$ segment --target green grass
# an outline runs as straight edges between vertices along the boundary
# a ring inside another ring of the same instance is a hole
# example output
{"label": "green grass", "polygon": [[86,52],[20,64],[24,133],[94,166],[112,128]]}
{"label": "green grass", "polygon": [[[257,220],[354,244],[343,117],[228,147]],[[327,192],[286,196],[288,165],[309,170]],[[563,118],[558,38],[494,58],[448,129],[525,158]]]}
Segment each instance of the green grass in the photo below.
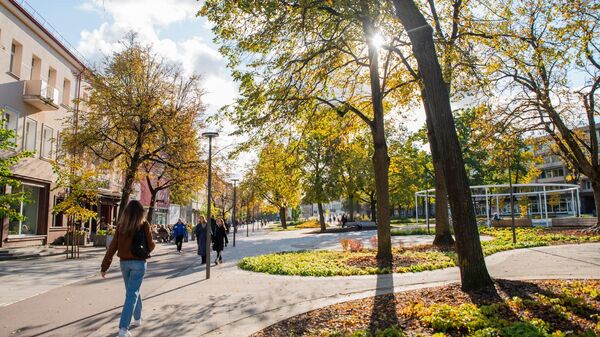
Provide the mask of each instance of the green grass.
{"label": "green grass", "polygon": [[434,235],[435,231],[433,228],[429,233],[426,228],[415,228],[413,229],[392,229],[391,231],[391,235],[394,236],[399,236],[418,235]]}
{"label": "green grass", "polygon": [[390,222],[392,225],[395,224],[412,224],[416,223],[416,219],[414,218],[394,218],[396,219],[391,219]]}
{"label": "green grass", "polygon": [[[243,258],[237,265],[242,269],[257,272],[280,275],[319,276],[342,276],[387,273],[391,270],[380,269],[375,266],[374,259],[376,252],[372,250],[365,250],[358,252],[330,251],[305,251],[276,253]],[[483,253],[487,256],[499,252],[514,249],[544,246],[555,244],[595,242],[600,242],[600,235],[593,236],[589,235],[583,236],[567,235],[545,231],[540,229],[522,228],[517,228],[517,244],[512,243],[512,229],[500,228],[486,228],[480,228],[480,234],[494,237],[489,241],[482,241]],[[409,265],[403,264],[397,265],[393,271],[397,273],[416,272],[439,269],[456,266],[456,255],[454,251],[441,251],[434,248],[426,249],[421,248],[394,249],[395,260],[402,261],[411,261]],[[374,262],[371,264],[367,263],[359,266],[350,262],[363,259]],[[402,231],[400,235],[412,235]],[[422,234],[419,229],[413,233]]]}

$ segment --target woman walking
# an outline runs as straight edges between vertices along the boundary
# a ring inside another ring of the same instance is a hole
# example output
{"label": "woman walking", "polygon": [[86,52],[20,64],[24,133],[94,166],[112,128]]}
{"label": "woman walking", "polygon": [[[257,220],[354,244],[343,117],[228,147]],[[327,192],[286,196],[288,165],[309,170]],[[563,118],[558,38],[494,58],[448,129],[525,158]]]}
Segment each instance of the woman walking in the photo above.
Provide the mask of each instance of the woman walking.
{"label": "woman walking", "polygon": [[[118,222],[116,231],[113,239],[106,253],[101,266],[101,276],[105,278],[106,273],[109,268],[115,252],[120,259],[120,267],[123,277],[126,291],[125,300],[121,314],[119,325],[119,330],[118,337],[124,337],[131,336],[129,329],[131,323],[131,327],[141,326],[142,299],[140,295],[140,289],[146,269],[146,260],[149,256],[149,254],[155,247],[150,230],[150,226],[146,220],[146,216],[144,208],[139,201],[133,200],[126,207]],[[131,322],[133,315],[134,322]]]}
{"label": "woman walking", "polygon": [[213,250],[217,252],[217,255],[215,260],[215,264],[222,263],[222,252],[224,248],[228,243],[227,233],[225,228],[223,219],[218,219],[216,229],[212,237],[213,241]]}
{"label": "woman walking", "polygon": [[195,232],[198,248],[198,255],[200,255],[202,259],[201,265],[206,263],[206,244],[207,226],[207,222],[204,216],[200,216],[199,223],[196,225]]}

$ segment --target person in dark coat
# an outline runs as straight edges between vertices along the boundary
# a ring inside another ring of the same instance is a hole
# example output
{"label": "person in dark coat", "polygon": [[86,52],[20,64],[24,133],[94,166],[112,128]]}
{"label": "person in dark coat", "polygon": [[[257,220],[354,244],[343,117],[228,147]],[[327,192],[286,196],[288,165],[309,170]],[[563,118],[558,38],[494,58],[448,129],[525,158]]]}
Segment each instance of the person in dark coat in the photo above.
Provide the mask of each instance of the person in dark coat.
{"label": "person in dark coat", "polygon": [[217,255],[215,261],[216,265],[222,262],[222,252],[224,248],[228,243],[227,233],[225,228],[223,219],[219,219],[217,222],[217,226],[212,238],[213,240],[213,250],[217,252]]}
{"label": "person in dark coat", "polygon": [[199,223],[196,225],[195,232],[198,248],[198,254],[202,259],[201,265],[206,263],[206,246],[207,226],[207,222],[204,216],[200,216]]}

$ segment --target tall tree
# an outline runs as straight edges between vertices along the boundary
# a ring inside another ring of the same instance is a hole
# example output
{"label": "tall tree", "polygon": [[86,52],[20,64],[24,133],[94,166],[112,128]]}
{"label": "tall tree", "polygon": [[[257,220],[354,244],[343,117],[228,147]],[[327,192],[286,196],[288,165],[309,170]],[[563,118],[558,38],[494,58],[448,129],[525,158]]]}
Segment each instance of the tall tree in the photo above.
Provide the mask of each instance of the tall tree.
{"label": "tall tree", "polygon": [[302,185],[304,194],[303,198],[303,202],[312,204],[317,203],[320,227],[322,232],[326,230],[325,217],[323,204],[335,199],[340,196],[339,177],[342,164],[339,150],[342,139],[343,133],[348,131],[345,125],[340,125],[336,116],[327,116],[326,114],[324,118],[307,123],[305,130],[300,136],[298,140],[298,147]]}
{"label": "tall tree", "polygon": [[378,245],[377,260],[381,266],[390,267],[392,262],[390,229],[389,184],[388,180],[389,160],[384,123],[384,114],[389,102],[404,103],[411,98],[402,91],[416,82],[399,71],[400,60],[392,52],[379,50],[378,39],[386,29],[394,29],[394,22],[381,23],[389,11],[388,3],[367,1],[326,1],[283,3],[279,1],[249,1],[227,2],[213,0],[206,1],[200,13],[206,16],[215,23],[214,30],[223,53],[228,57],[236,79],[240,82],[241,98],[227,115],[240,127],[240,132],[254,131],[285,130],[289,121],[297,118],[298,106],[315,101],[334,110],[340,115],[353,114],[362,120],[370,131],[374,149],[373,158],[377,196],[378,229]]}
{"label": "tall tree", "polygon": [[[288,208],[297,206],[300,200],[301,188],[300,184],[298,164],[295,156],[287,148],[284,144],[272,142],[265,145],[262,149],[259,155],[258,161],[255,166],[253,172],[247,176],[247,182],[253,189],[252,193],[248,193],[254,198],[254,193],[258,193],[259,197],[276,209],[280,216],[281,225],[285,230],[287,227],[286,221]],[[250,210],[250,205],[248,202],[248,207]]]}
{"label": "tall tree", "polygon": [[[600,210],[600,168],[597,119],[600,111],[596,103],[600,86],[600,48],[599,29],[600,7],[597,2],[585,0],[517,0],[495,5],[494,11],[482,7],[482,17],[486,20],[494,20],[495,25],[478,25],[475,33],[488,48],[487,53],[489,60],[486,71],[495,76],[495,85],[505,89],[505,93],[512,98],[505,104],[500,122],[504,125],[518,125],[527,130],[543,130],[556,145],[559,154],[574,168],[588,177],[592,184],[596,205],[596,210]],[[600,231],[600,216],[599,221],[591,230]]]}
{"label": "tall tree", "polygon": [[76,148],[91,152],[96,157],[108,162],[118,161],[120,167],[124,172],[124,184],[122,190],[119,212],[123,211],[129,200],[133,184],[142,165],[147,162],[155,162],[168,166],[176,166],[165,153],[172,149],[188,135],[180,133],[182,126],[196,123],[200,114],[204,109],[201,99],[202,95],[198,76],[185,76],[179,67],[168,63],[154,53],[150,47],[142,46],[132,38],[124,44],[124,49],[113,54],[105,60],[103,69],[95,72],[89,72],[86,77],[89,83],[89,95],[81,100],[85,106],[78,114],[67,121],[76,132],[65,137],[65,144],[70,148]]}
{"label": "tall tree", "polygon": [[441,164],[451,210],[456,238],[456,248],[461,275],[462,287],[465,291],[491,286],[492,282],[486,267],[480,242],[468,180],[452,114],[449,92],[437,56],[433,36],[433,30],[413,0],[392,0],[395,7],[396,15],[403,26],[411,42],[413,53],[418,65],[418,72],[422,81],[422,94],[425,104],[425,110],[435,136],[435,143],[432,148],[439,150],[439,160],[433,159]]}

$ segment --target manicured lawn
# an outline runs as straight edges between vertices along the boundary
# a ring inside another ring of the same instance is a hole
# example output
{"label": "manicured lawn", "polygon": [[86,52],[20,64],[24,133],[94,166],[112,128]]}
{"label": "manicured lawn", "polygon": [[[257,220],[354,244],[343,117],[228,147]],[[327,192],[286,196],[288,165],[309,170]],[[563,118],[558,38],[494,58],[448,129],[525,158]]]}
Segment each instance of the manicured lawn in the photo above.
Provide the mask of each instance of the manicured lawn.
{"label": "manicured lawn", "polygon": [[[242,269],[250,271],[281,275],[320,276],[336,276],[359,275],[389,273],[389,269],[381,269],[377,267],[375,256],[376,252],[371,249],[362,249],[358,251],[306,251],[277,253],[243,258],[237,265]],[[510,229],[498,228],[480,228],[480,234],[492,236],[493,240],[481,242],[485,256],[502,251],[513,249],[571,243],[600,242],[600,237],[577,232],[569,232],[565,233],[549,231],[541,229],[528,229],[518,228],[517,233],[517,244],[512,244],[512,234]],[[416,247],[395,247],[393,251],[394,257],[393,272],[399,273],[424,271],[456,266],[456,253],[452,250],[440,250],[431,246],[420,246]]]}
{"label": "manicured lawn", "polygon": [[373,297],[333,305],[315,310],[287,319],[256,333],[252,337],[306,336],[325,337],[366,337],[413,336],[456,337],[460,336],[481,337],[551,337],[572,336],[591,337],[600,335],[600,280],[577,280],[517,281],[497,280],[494,287],[483,291],[468,293],[461,291],[458,284]]}
{"label": "manicured lawn", "polygon": [[406,229],[392,229],[391,231],[391,235],[394,236],[399,236],[418,235],[433,235],[435,234],[435,230],[433,227],[428,233],[427,228],[422,228],[418,227],[420,228]]}

